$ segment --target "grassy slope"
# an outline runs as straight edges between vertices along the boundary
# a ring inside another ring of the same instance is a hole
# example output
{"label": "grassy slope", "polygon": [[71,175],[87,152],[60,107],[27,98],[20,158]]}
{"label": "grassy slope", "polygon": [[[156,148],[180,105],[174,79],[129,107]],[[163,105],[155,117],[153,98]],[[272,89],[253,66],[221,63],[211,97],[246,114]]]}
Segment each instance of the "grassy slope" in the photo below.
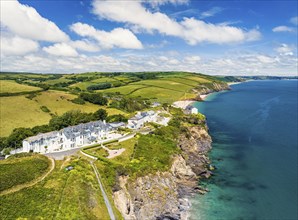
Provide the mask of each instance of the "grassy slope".
{"label": "grassy slope", "polygon": [[47,157],[40,155],[31,156],[19,158],[14,158],[12,157],[0,162],[0,191],[8,189],[17,185],[25,183],[33,180],[40,176],[48,170],[49,164],[49,160]]}
{"label": "grassy slope", "polygon": [[13,93],[24,92],[40,90],[40,88],[26,85],[21,84],[14,82],[16,81],[10,80],[0,80],[0,93]]}
{"label": "grassy slope", "polygon": [[[41,94],[31,100],[26,98],[25,96],[0,97],[0,136],[8,136],[13,129],[19,127],[34,127],[32,126],[47,124],[51,118],[50,114],[44,112],[39,108],[42,106],[46,106],[52,113],[60,115],[70,110],[74,110],[78,109],[84,112],[94,112],[102,107],[100,106],[89,103],[85,103],[84,105],[73,104],[70,100],[78,96],[61,91],[44,91],[46,92],[41,92]],[[109,114],[123,114],[123,112],[116,109],[103,107],[105,108]]]}
{"label": "grassy slope", "polygon": [[97,183],[96,178],[90,165],[86,160],[80,159],[72,159],[69,163],[74,166],[74,170],[68,172],[61,168],[62,161],[57,161],[55,170],[44,180],[33,187],[25,189],[15,193],[2,196],[0,196],[0,219],[15,219],[19,218],[38,219],[95,219],[109,219],[107,211]]}

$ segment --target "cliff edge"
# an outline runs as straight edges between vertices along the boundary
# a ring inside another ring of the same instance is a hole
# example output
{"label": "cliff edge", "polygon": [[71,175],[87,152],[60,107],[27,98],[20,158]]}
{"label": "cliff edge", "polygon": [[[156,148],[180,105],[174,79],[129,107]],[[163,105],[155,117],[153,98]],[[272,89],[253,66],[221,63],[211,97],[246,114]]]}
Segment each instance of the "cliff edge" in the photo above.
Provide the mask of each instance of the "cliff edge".
{"label": "cliff edge", "polygon": [[121,213],[124,219],[132,220],[133,219],[188,219],[188,212],[191,205],[188,199],[196,192],[203,192],[198,185],[198,179],[203,176],[207,177],[211,174],[208,169],[209,159],[207,154],[211,147],[211,138],[208,133],[206,126],[193,126],[186,129],[188,130],[179,136],[177,143],[181,150],[180,154],[173,157],[171,168],[165,172],[159,172],[141,177],[131,180],[126,176],[119,176],[120,190],[113,193],[113,198],[116,206]]}

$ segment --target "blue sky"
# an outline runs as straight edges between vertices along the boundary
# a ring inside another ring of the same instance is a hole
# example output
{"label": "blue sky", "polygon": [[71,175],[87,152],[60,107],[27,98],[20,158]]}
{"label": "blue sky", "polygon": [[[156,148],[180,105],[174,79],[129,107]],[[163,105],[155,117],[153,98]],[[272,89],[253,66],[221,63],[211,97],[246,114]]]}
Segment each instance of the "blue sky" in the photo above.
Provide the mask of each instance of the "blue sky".
{"label": "blue sky", "polygon": [[24,71],[50,73],[66,73],[96,71],[186,71],[198,72],[215,75],[297,75],[297,1],[193,1],[187,0],[123,1],[119,0],[107,1],[55,1],[51,0],[45,1],[1,0],[1,6],[1,71]]}

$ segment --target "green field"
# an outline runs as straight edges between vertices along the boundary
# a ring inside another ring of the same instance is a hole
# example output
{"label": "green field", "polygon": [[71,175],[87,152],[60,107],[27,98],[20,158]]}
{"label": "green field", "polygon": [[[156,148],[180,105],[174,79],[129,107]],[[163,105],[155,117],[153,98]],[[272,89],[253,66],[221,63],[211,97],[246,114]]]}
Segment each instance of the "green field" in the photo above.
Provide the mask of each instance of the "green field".
{"label": "green field", "polygon": [[61,91],[44,91],[31,100],[25,97],[24,95],[8,97],[0,97],[0,137],[8,136],[14,128],[23,127],[33,127],[39,125],[47,124],[51,118],[50,114],[42,111],[40,106],[46,106],[51,112],[51,113],[60,115],[70,110],[80,110],[84,112],[94,112],[100,108],[104,108],[110,114],[123,114],[123,112],[117,109],[103,107],[86,102],[84,105],[73,104],[70,100],[75,98],[78,96]]}
{"label": "green field", "polygon": [[31,156],[27,156],[19,158],[12,156],[7,159],[0,162],[0,192],[11,188],[18,185],[29,182],[35,179],[43,174],[48,170],[50,162],[48,158],[42,155],[35,155]]}
{"label": "green field", "polygon": [[21,84],[14,82],[16,81],[10,80],[0,80],[0,93],[10,93],[27,92],[40,90],[40,88],[26,85]]}
{"label": "green field", "polygon": [[[108,213],[97,182],[91,166],[87,160],[74,158],[70,162],[57,161],[55,170],[41,182],[32,187],[24,189],[14,193],[0,196],[0,219],[57,219],[61,220],[68,219],[88,219],[92,220],[101,219],[109,219]],[[64,166],[72,165],[75,169],[70,171],[65,171]]]}

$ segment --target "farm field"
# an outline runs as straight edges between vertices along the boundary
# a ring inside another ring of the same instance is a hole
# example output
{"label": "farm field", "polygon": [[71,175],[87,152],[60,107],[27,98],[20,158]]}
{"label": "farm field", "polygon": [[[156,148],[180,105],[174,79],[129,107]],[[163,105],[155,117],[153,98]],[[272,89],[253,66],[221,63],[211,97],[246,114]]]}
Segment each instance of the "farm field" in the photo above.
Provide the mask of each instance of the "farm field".
{"label": "farm field", "polygon": [[118,92],[123,95],[127,95],[139,89],[144,88],[149,86],[144,85],[130,84],[129,85],[113,88],[111,88],[103,90],[99,90],[98,92],[109,93],[114,93]]}
{"label": "farm field", "polygon": [[13,187],[33,180],[45,173],[48,169],[50,163],[48,158],[42,155],[34,155],[32,156],[26,156],[18,158],[10,157],[6,160],[0,161],[0,192],[9,189]]}
{"label": "farm field", "polygon": [[[56,161],[56,166],[53,172],[41,182],[32,187],[24,189],[14,193],[0,196],[0,219],[83,219],[88,219],[92,220],[101,219],[109,219],[108,213],[92,168],[87,160],[74,158],[67,162],[60,161]],[[70,171],[66,171],[64,167],[71,165],[75,168]]]}
{"label": "farm field", "polygon": [[32,86],[25,85],[14,82],[16,81],[10,80],[0,80],[0,93],[13,93],[24,92],[35,91],[40,90],[40,88]]}
{"label": "farm field", "polygon": [[87,102],[83,105],[76,104],[71,102],[70,100],[75,98],[78,96],[61,91],[51,91],[42,92],[31,100],[25,97],[25,95],[6,97],[0,97],[0,137],[8,136],[14,128],[23,127],[33,127],[39,125],[47,124],[51,118],[50,114],[42,111],[40,106],[45,106],[52,112],[50,113],[61,115],[67,111],[74,110],[80,110],[84,112],[94,112],[101,108],[105,109],[110,115],[115,114],[125,114],[120,110],[112,108],[103,107],[93,104]]}

